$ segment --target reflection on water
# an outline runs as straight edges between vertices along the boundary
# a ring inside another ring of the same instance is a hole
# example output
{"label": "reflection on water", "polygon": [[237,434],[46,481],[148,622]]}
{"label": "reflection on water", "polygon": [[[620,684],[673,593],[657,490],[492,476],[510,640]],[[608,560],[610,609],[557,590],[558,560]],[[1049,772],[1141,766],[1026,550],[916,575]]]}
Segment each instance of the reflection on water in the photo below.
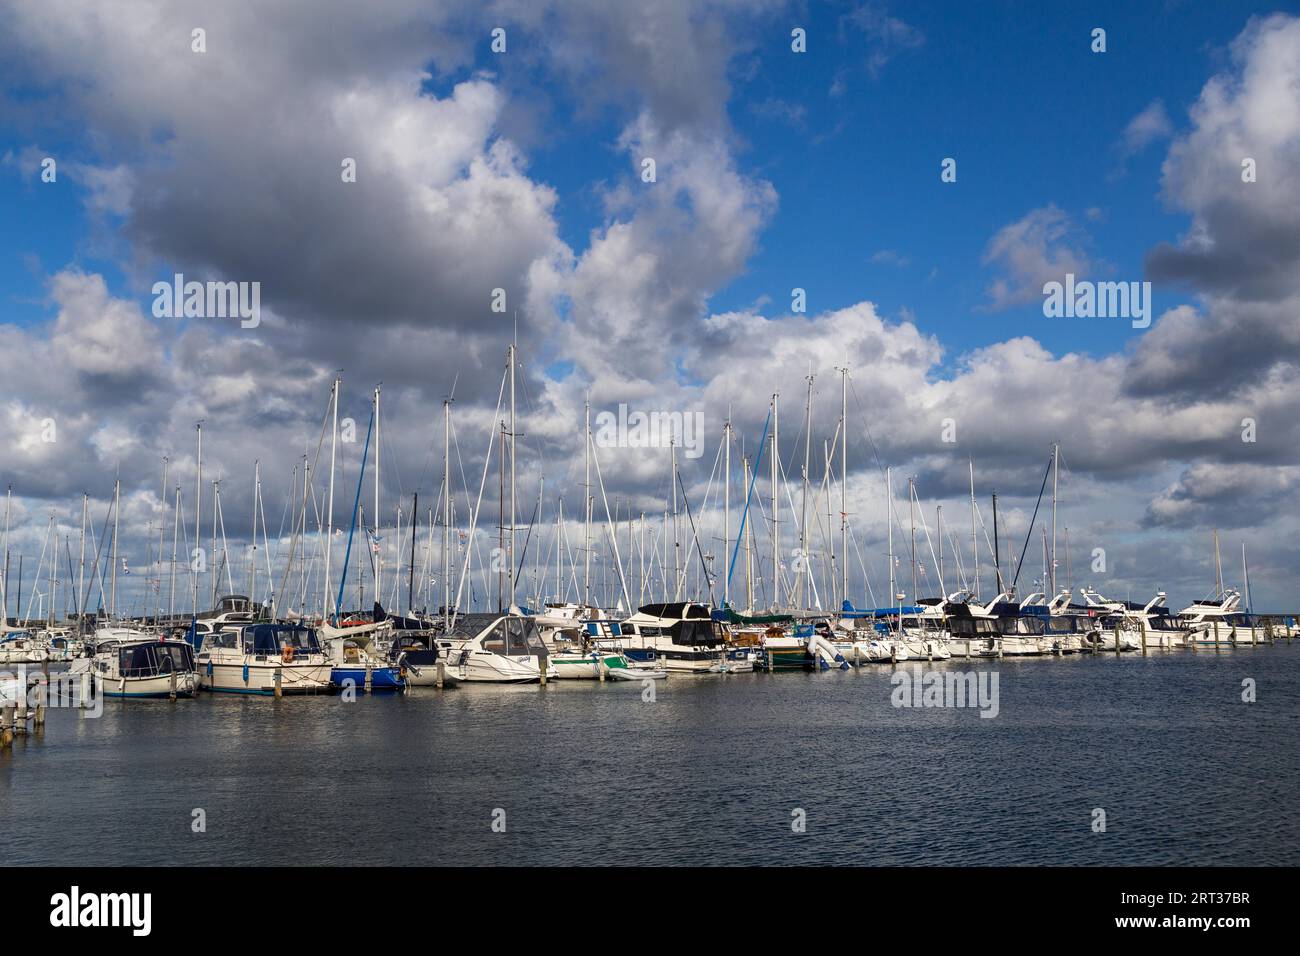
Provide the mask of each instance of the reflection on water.
{"label": "reflection on water", "polygon": [[[654,702],[643,701],[640,684],[553,681],[549,686],[476,686],[343,701],[338,697],[271,699],[207,696],[191,701],[108,701],[99,720],[52,709],[42,738],[18,739],[11,753],[0,755],[0,862],[58,864],[812,864],[1300,864],[1300,826],[1290,808],[1300,779],[1300,648],[1282,646],[1214,653],[987,662],[954,661],[934,667],[960,671],[997,667],[1001,703],[996,719],[980,719],[978,709],[892,708],[889,668],[815,674],[680,676],[656,684]],[[1258,682],[1258,702],[1241,703],[1241,680]],[[1107,833],[1092,833],[1092,809],[1106,810]],[[195,808],[206,813],[206,833],[190,830]],[[807,832],[792,832],[794,810],[806,811]],[[492,831],[496,809],[504,810],[505,833]]]}

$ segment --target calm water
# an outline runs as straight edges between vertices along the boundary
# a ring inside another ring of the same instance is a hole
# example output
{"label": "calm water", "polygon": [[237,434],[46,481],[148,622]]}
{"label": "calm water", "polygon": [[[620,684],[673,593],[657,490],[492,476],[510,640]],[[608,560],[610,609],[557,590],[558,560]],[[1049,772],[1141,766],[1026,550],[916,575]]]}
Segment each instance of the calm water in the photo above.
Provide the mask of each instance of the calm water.
{"label": "calm water", "polygon": [[[1001,713],[982,720],[976,710],[893,709],[888,668],[831,673],[678,677],[656,684],[656,701],[643,703],[640,685],[554,682],[548,687],[463,687],[344,702],[340,698],[252,699],[211,696],[184,702],[107,702],[100,719],[51,710],[43,737],[21,738],[0,760],[0,862],[51,864],[1246,864],[1300,864],[1300,829],[1294,807],[1300,786],[1300,645],[1248,650],[1020,661],[952,662],[937,668],[998,670]],[[1092,833],[1091,812],[1099,806],[1107,812],[1107,833]],[[1245,676],[1257,680],[1257,703],[1239,700]],[[192,809],[206,810],[207,833],[191,833]],[[791,832],[795,807],[807,812],[807,832]],[[491,831],[495,808],[505,809],[506,833]]]}

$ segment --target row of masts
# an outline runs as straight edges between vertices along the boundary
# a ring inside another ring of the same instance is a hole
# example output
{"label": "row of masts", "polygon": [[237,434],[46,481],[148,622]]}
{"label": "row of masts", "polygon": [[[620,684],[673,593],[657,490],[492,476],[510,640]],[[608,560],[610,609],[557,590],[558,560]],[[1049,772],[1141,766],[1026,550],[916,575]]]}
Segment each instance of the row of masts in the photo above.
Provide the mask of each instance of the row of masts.
{"label": "row of masts", "polygon": [[[741,521],[734,541],[732,529],[732,446],[737,440],[729,411],[723,426],[721,457],[723,573],[710,564],[717,556],[705,553],[678,468],[676,438],[669,444],[670,486],[663,517],[664,553],[646,547],[647,512],[635,516],[627,509],[627,560],[638,559],[637,587],[629,589],[625,564],[618,547],[617,516],[610,511],[591,427],[590,396],[584,402],[581,603],[598,604],[596,590],[607,605],[610,597],[608,580],[595,589],[592,572],[594,512],[597,486],[605,506],[607,547],[613,560],[622,606],[631,605],[633,592],[643,602],[651,588],[655,559],[660,565],[660,588],[664,599],[704,598],[732,605],[732,575],[741,550],[744,554],[743,607],[753,611],[759,604],[755,583],[761,578],[754,521],[748,519],[759,462],[741,455],[741,481],[745,496]],[[792,579],[783,582],[781,492],[785,486],[780,449],[780,392],[773,392],[769,405],[770,440],[760,444],[759,458],[768,453],[770,477],[769,513],[764,518],[771,532],[771,574],[768,607],[801,609],[824,605],[813,570],[811,516],[818,493],[826,499],[827,584],[833,609],[849,598],[848,419],[849,369],[837,368],[840,378],[840,413],[833,435],[822,441],[822,480],[820,493],[812,488],[814,375],[806,376],[801,482]],[[347,567],[339,569],[336,593],[334,559],[336,470],[338,465],[340,374],[335,373],[315,463],[304,453],[291,478],[289,551],[280,585],[276,590],[270,538],[264,508],[260,459],[253,462],[252,531],[247,572],[249,596],[256,601],[259,574],[263,573],[272,604],[286,599],[297,562],[297,586],[287,608],[306,613],[310,598],[306,540],[309,534],[309,505],[317,506],[314,477],[323,447],[323,429],[329,428],[329,463],[323,517],[316,508],[319,559],[323,564],[317,609],[322,620],[340,618]],[[510,344],[498,410],[508,387],[508,418],[502,417],[496,430],[498,485],[498,547],[493,559],[498,610],[516,604],[524,564],[518,550],[517,442],[516,345]],[[442,532],[439,610],[447,624],[462,601],[482,498],[470,509],[471,526],[459,579],[451,566],[453,521],[451,394],[443,402],[443,470],[438,521]],[[222,570],[233,592],[233,573],[227,547],[218,548],[218,534],[225,545],[220,479],[212,479],[211,550],[204,554],[198,544],[198,531],[203,519],[203,421],[196,422],[195,546],[190,555],[190,605],[194,616],[204,609],[200,586],[201,574],[211,572],[211,603],[216,604]],[[348,543],[360,520],[371,564],[375,600],[383,597],[385,548],[380,547],[381,482],[381,385],[374,386],[362,472],[374,438],[372,535],[366,525],[359,478]],[[91,565],[92,588],[97,576],[110,619],[117,618],[121,481],[115,476],[111,513],[112,525],[107,594],[99,561],[102,535]],[[1050,468],[1052,483],[1050,532],[1043,530],[1044,589],[1057,594],[1057,511],[1059,495],[1060,448],[1054,443]],[[976,500],[973,461],[969,461],[971,574],[967,574],[955,545],[951,551],[965,588],[977,595],[980,577],[979,512]],[[888,602],[901,601],[894,548],[895,515],[892,468],[884,468],[887,535]],[[576,580],[565,581],[563,553],[570,551],[564,516],[564,497],[558,496],[556,527],[549,551],[554,556],[556,600],[572,593]],[[907,479],[910,536],[911,594],[914,599],[921,595],[925,563],[919,560],[917,514],[920,504],[914,476]],[[168,617],[177,618],[177,568],[181,537],[189,538],[183,519],[181,487],[176,485],[172,494],[173,526]],[[84,617],[90,592],[85,581],[89,495],[83,495],[80,561],[74,605],[77,617]],[[941,592],[946,586],[944,510],[936,506],[937,556],[926,523],[920,523],[934,559]],[[406,600],[408,611],[414,608],[418,492],[412,502]],[[1000,593],[1010,586],[1003,576],[997,509],[998,496],[994,493],[992,551],[996,589]],[[538,493],[524,545],[527,551],[542,513],[545,477],[538,478]],[[534,557],[534,601],[541,601],[548,573],[542,570],[540,542]],[[838,451],[839,518],[838,553],[834,543],[832,493]],[[59,576],[56,557],[50,561],[50,616],[54,614]],[[2,585],[7,610],[9,513],[11,495],[7,497],[5,527],[5,568]],[[164,547],[164,523],[159,521],[156,556],[161,570]],[[163,458],[162,501],[168,497],[170,458]],[[684,503],[691,526],[690,540],[683,544],[681,507]],[[1216,589],[1222,594],[1222,575],[1215,532]],[[699,559],[695,590],[690,592],[689,581],[695,557]],[[1070,583],[1068,532],[1065,528],[1067,587]],[[490,442],[482,476],[486,480],[493,448]],[[434,510],[429,508],[430,547],[435,523]],[[403,511],[399,500],[395,530],[401,530]],[[161,612],[161,572],[155,582]],[[47,538],[58,531],[52,514]],[[46,562],[43,548],[37,577]],[[206,568],[221,553],[220,564]],[[364,584],[358,583],[358,595],[364,595]],[[639,543],[633,534],[639,525]],[[864,584],[869,585],[863,563]],[[598,484],[593,486],[593,466]]]}

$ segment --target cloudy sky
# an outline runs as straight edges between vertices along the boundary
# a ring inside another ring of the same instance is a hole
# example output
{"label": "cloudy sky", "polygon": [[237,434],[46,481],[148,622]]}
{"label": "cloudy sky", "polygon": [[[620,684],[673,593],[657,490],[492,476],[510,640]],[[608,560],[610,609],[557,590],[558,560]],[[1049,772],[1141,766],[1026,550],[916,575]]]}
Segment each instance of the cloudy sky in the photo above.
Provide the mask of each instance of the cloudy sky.
{"label": "cloudy sky", "polygon": [[[10,613],[20,553],[28,591],[54,516],[62,577],[78,555],[82,493],[101,526],[117,473],[122,481],[120,608],[142,608],[161,531],[169,561],[175,486],[193,536],[195,421],[204,420],[204,481],[218,478],[237,591],[245,582],[256,460],[276,561],[286,556],[293,469],[316,451],[335,370],[342,368],[340,415],[358,422],[358,442],[340,445],[334,524],[349,524],[371,393],[382,382],[382,546],[391,584],[407,530],[393,530],[397,505],[436,503],[442,472],[442,400],[454,391],[456,520],[464,526],[481,480],[510,340],[518,337],[519,524],[542,502],[527,564],[553,553],[559,496],[568,519],[582,512],[583,406],[703,414],[703,455],[678,461],[702,546],[723,573],[718,452],[728,413],[734,424],[732,503],[743,502],[740,457],[756,457],[772,393],[781,392],[781,552],[789,575],[801,500],[806,382],[812,374],[813,563],[824,583],[826,526],[838,531],[838,460],[828,520],[822,453],[840,418],[840,367],[850,369],[847,485],[852,599],[886,599],[884,466],[894,473],[900,576],[910,591],[907,479],[911,476],[932,537],[939,504],[951,530],[944,584],[958,584],[951,545],[970,571],[969,461],[989,535],[993,491],[1005,540],[1022,549],[1053,441],[1061,444],[1059,575],[1115,595],[1142,598],[1161,587],[1177,608],[1213,588],[1212,528],[1221,530],[1227,584],[1240,585],[1241,542],[1248,544],[1256,608],[1296,607],[1300,474],[1300,20],[1283,6],[1097,3],[1049,12],[1022,4],[699,2],[389,2],[361,13],[355,3],[0,2],[0,481],[12,487]],[[627,560],[627,517],[647,514],[647,547],[659,540],[670,486],[668,449],[600,448],[602,478]],[[153,286],[179,272],[188,279],[260,283],[261,322],[155,316]],[[1042,286],[1069,274],[1080,280],[1152,282],[1152,320],[1045,317]],[[771,518],[766,500],[752,519],[770,601]],[[491,461],[479,529],[498,525],[496,458]],[[597,568],[609,568],[604,501],[595,487]],[[1041,512],[1019,590],[1042,574]],[[937,591],[938,571],[924,542],[921,592]],[[567,547],[581,548],[582,529],[569,521]],[[755,496],[770,495],[765,457]]]}

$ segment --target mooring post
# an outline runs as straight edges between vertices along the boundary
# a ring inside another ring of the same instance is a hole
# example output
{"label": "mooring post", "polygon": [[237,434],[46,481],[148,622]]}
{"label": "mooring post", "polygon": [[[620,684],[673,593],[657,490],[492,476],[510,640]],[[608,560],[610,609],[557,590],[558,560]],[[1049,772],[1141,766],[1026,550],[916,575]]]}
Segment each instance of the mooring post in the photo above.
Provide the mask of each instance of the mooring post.
{"label": "mooring post", "polygon": [[547,661],[545,655],[538,655],[537,659],[539,671],[539,681],[542,686],[547,685]]}
{"label": "mooring post", "polygon": [[1216,653],[1220,652],[1219,637],[1219,623],[1216,618],[1213,622],[1214,645]]}
{"label": "mooring post", "polygon": [[0,709],[0,747],[8,747],[12,744],[14,736],[13,726],[16,709],[15,705],[5,703]]}
{"label": "mooring post", "polygon": [[1139,622],[1140,626],[1140,630],[1141,650],[1144,657],[1148,655],[1147,640],[1147,632],[1146,619],[1142,618]]}
{"label": "mooring post", "polygon": [[371,693],[373,688],[373,678],[372,673],[373,663],[371,659],[367,657],[365,669],[364,689],[366,693]]}
{"label": "mooring post", "polygon": [[277,667],[274,674],[274,695],[277,699],[282,698],[283,693],[282,684],[282,668]]}
{"label": "mooring post", "polygon": [[1113,627],[1113,632],[1115,647],[1115,651],[1117,658],[1121,653],[1120,631],[1118,623]]}
{"label": "mooring post", "polygon": [[169,680],[169,700],[174,701],[177,699],[177,673],[174,666],[170,673]]}
{"label": "mooring post", "polygon": [[435,683],[436,687],[440,689],[444,686],[446,667],[444,660],[438,659],[436,662],[436,672]]}

